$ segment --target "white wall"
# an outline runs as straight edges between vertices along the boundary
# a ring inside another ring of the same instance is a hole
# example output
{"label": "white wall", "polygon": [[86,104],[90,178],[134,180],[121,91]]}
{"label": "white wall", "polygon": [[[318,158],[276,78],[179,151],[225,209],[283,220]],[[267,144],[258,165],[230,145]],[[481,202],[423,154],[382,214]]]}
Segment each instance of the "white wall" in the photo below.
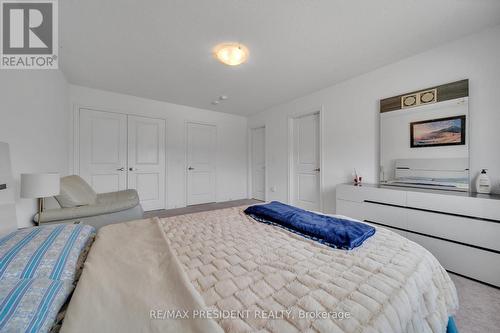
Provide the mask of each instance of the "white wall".
{"label": "white wall", "polygon": [[[291,114],[314,109],[323,105],[323,170],[324,188],[323,199],[325,212],[335,212],[335,188],[337,184],[349,181],[354,167],[363,175],[366,182],[376,182],[378,177],[379,147],[378,103],[380,99],[461,79],[469,78],[470,90],[469,109],[471,122],[470,141],[471,174],[476,175],[480,168],[488,168],[494,184],[494,190],[500,193],[500,107],[498,101],[500,82],[500,26],[465,38],[362,75],[282,105],[277,106],[249,118],[249,127],[266,126],[267,186],[267,200],[287,200],[287,117]],[[276,186],[276,192],[269,191],[272,186]]]}
{"label": "white wall", "polygon": [[16,205],[18,226],[23,227],[31,225],[31,219],[36,210],[36,200],[19,198],[19,183],[20,173],[43,172],[59,172],[67,175],[69,157],[67,140],[69,133],[68,86],[62,72],[58,70],[1,70],[0,75],[0,141],[6,142],[10,144],[13,175],[16,183]]}
{"label": "white wall", "polygon": [[86,107],[98,110],[109,111],[161,118],[165,118],[167,123],[167,208],[185,207],[186,203],[185,174],[185,122],[189,120],[214,124],[217,126],[217,154],[216,177],[216,198],[217,202],[247,198],[247,118],[223,113],[141,98],[78,86],[70,85],[70,102],[73,108]]}

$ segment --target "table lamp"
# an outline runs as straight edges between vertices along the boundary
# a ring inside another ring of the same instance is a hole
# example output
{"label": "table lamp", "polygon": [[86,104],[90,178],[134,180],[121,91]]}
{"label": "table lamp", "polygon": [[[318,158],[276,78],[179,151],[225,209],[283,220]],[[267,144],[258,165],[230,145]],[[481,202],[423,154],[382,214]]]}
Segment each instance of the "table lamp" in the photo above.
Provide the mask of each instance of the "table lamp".
{"label": "table lamp", "polygon": [[34,173],[30,174],[21,174],[21,198],[38,198],[38,225],[41,221],[41,214],[44,210],[44,198],[60,194],[60,175],[57,173]]}

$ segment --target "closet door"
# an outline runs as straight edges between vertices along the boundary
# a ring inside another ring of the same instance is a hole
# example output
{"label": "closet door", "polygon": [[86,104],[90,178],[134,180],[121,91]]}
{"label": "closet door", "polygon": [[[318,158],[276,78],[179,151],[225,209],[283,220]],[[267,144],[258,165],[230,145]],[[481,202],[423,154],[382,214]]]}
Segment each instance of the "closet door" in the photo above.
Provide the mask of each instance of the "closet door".
{"label": "closet door", "polygon": [[79,148],[79,171],[81,177],[87,181],[96,192],[100,193],[124,190],[127,188],[127,116],[122,114],[97,111],[86,109],[80,109]]}
{"label": "closet door", "polygon": [[165,120],[133,116],[128,116],[128,188],[137,189],[144,210],[165,209]]}
{"label": "closet door", "polygon": [[215,202],[215,180],[216,150],[216,127],[212,125],[195,123],[187,123],[187,204],[192,205]]}

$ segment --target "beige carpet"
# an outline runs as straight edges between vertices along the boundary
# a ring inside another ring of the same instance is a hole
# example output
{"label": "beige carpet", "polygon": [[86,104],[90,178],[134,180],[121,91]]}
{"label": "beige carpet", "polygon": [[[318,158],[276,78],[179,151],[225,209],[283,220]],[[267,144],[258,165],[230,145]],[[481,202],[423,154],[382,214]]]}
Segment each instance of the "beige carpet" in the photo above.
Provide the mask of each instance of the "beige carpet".
{"label": "beige carpet", "polygon": [[241,200],[236,200],[223,202],[194,205],[186,207],[174,209],[164,210],[149,211],[144,214],[144,218],[155,217],[164,218],[169,217],[188,214],[221,209],[234,207],[246,205],[251,205],[263,202],[258,200],[252,199],[243,199]]}
{"label": "beige carpet", "polygon": [[458,292],[460,305],[456,319],[457,327],[460,333],[489,333],[500,332],[500,290],[450,273],[450,275],[456,286]]}

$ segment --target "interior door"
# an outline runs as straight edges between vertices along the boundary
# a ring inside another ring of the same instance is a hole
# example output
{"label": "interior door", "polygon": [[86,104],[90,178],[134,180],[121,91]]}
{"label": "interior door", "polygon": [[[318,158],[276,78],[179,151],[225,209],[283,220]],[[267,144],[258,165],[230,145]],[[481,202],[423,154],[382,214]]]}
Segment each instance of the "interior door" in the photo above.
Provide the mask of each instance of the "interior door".
{"label": "interior door", "polygon": [[165,208],[165,129],[166,127],[165,120],[134,116],[128,116],[128,188],[137,190],[143,209],[147,211]]}
{"label": "interior door", "polygon": [[319,135],[319,113],[294,119],[293,142],[293,157],[292,204],[305,209],[320,211],[320,158]]}
{"label": "interior door", "polygon": [[193,123],[187,123],[187,205],[193,205],[211,202],[215,202],[215,180],[216,146],[216,127],[212,125]]}
{"label": "interior door", "polygon": [[97,111],[86,109],[80,109],[79,148],[79,162],[80,176],[87,181],[96,192],[101,193],[123,190],[127,189],[127,116],[122,114]]}
{"label": "interior door", "polygon": [[252,129],[251,135],[252,141],[252,198],[264,201],[265,199],[265,127],[260,128]]}

